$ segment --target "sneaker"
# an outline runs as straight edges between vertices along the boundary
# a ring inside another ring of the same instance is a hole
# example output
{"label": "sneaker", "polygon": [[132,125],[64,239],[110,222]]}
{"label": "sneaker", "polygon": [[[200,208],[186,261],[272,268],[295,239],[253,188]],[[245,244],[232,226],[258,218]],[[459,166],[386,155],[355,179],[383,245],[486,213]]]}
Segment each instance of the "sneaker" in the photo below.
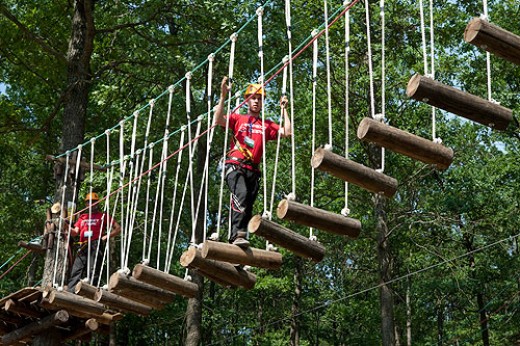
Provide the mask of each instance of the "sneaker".
{"label": "sneaker", "polygon": [[246,248],[249,247],[250,242],[246,239],[241,237],[237,237],[233,242],[233,246],[234,245],[238,246],[242,248]]}

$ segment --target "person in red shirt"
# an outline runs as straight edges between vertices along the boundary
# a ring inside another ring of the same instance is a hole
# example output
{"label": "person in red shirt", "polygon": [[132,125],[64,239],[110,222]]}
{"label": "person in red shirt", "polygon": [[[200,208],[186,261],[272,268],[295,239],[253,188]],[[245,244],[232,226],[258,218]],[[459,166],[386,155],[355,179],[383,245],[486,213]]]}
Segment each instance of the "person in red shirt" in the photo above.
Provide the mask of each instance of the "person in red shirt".
{"label": "person in red shirt", "polygon": [[[112,238],[119,234],[121,230],[120,225],[107,214],[99,211],[99,196],[95,193],[88,193],[84,199],[89,211],[79,216],[71,231],[71,235],[80,237],[79,242],[80,246],[73,265],[67,287],[70,292],[74,292],[75,286],[87,273],[87,268],[90,264],[90,283],[95,284],[100,274],[100,270],[103,258],[104,244],[99,242],[100,238],[104,242],[108,237]],[[107,225],[110,225],[111,232],[107,235]]]}
{"label": "person in red shirt", "polygon": [[221,84],[221,91],[220,100],[215,111],[215,124],[225,127],[226,123],[233,135],[233,140],[225,161],[225,178],[232,195],[231,206],[231,233],[229,242],[242,247],[246,247],[250,245],[245,236],[247,232],[247,225],[252,216],[253,206],[259,190],[260,171],[259,166],[263,153],[263,140],[265,131],[265,141],[276,140],[279,132],[281,137],[287,137],[292,135],[292,128],[286,108],[288,100],[286,96],[281,97],[280,105],[284,119],[282,127],[266,118],[263,125],[261,115],[265,93],[263,86],[259,84],[250,84],[246,90],[245,95],[248,110],[247,114],[234,113],[229,115],[228,120],[224,114],[224,103],[229,90],[228,77],[224,77]]}

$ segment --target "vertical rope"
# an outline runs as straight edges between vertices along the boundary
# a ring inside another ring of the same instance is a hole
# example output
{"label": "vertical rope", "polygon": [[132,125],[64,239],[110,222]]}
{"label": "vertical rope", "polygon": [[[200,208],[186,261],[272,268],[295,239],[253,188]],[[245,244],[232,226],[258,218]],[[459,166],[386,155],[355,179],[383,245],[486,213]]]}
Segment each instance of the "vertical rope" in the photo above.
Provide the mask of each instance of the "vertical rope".
{"label": "vertical rope", "polygon": [[[230,38],[231,42],[230,53],[230,58],[228,74],[229,78],[229,87],[232,88],[233,74],[234,60],[235,52],[235,48],[238,35],[235,33],[233,33]],[[221,217],[222,213],[223,195],[224,180],[225,176],[225,171],[224,166],[221,173],[220,189],[219,196],[219,203],[217,221],[216,237],[218,238],[220,233]],[[226,155],[227,151],[229,130],[229,115],[231,103],[231,96],[229,96],[228,101],[225,131],[223,150],[223,160],[225,160]],[[230,89],[229,95],[231,95],[231,91]]]}
{"label": "vertical rope", "polygon": [[325,39],[326,61],[326,68],[327,90],[327,99],[328,121],[328,130],[329,140],[327,146],[326,144],[326,149],[331,150],[333,146],[333,130],[331,97],[330,64],[329,34],[328,15],[328,7],[327,0],[324,0],[324,9],[325,31]]}
{"label": "vertical rope", "polygon": [[188,72],[186,75],[186,115],[187,119],[188,139],[189,166],[189,171],[188,171],[190,182],[190,197],[191,209],[192,231],[191,242],[195,244],[195,204],[194,191],[193,166],[194,151],[192,142],[191,123],[191,81],[192,73]]}
{"label": "vertical rope", "polygon": [[[315,143],[316,141],[316,121],[317,85],[317,77],[318,53],[318,39],[315,39],[313,43],[312,75],[312,144],[311,153],[315,153],[316,147]],[[310,206],[314,208],[315,170],[313,166],[311,169],[311,181],[310,202]],[[311,226],[309,230],[309,235],[311,239],[315,236],[313,234],[313,229]],[[319,31],[315,29],[311,34],[314,38],[317,35]]]}
{"label": "vertical rope", "polygon": [[367,27],[367,51],[368,59],[369,77],[370,99],[370,113],[372,118],[375,118],[375,104],[373,75],[372,56],[371,42],[370,25],[370,16],[369,1],[365,1],[366,29]]}
{"label": "vertical rope", "polygon": [[[111,170],[109,175],[107,169],[106,184],[107,184],[106,189],[107,193],[105,203],[105,209],[110,210],[110,200],[112,181],[114,168],[112,165]],[[106,129],[105,133],[106,139],[106,162],[108,166],[110,159],[110,135],[111,131]],[[110,261],[106,261],[107,271],[106,282],[109,283],[110,271]],[[107,238],[106,251],[109,251],[110,247],[110,238]],[[110,231],[110,226],[108,222],[106,225],[106,231],[108,235]],[[100,277],[101,279],[101,274]]]}
{"label": "vertical rope", "polygon": [[[208,134],[207,138],[206,153],[206,170],[209,170],[209,155],[213,137],[214,129],[215,128],[211,129],[212,123],[212,119],[211,115],[212,109],[212,89],[213,67],[213,63],[215,56],[213,53],[208,56],[209,65],[208,63],[207,96],[207,115],[208,113],[207,122]],[[207,239],[208,217],[208,199],[209,177],[209,172],[207,173],[204,185],[205,189],[204,210],[204,218],[203,239]]]}
{"label": "vertical rope", "polygon": [[[293,81],[293,69],[292,46],[291,21],[291,5],[290,0],[285,0],[285,12],[287,32],[288,46],[289,68],[289,89],[290,115],[290,119],[292,128],[295,128],[294,117],[294,104]],[[292,187],[292,191],[287,198],[291,199],[296,199],[296,182],[295,143],[295,133],[291,137],[291,169]]]}
{"label": "vertical rope", "polygon": [[[491,80],[491,57],[490,53],[486,51],[486,58],[487,80],[487,87],[488,99],[489,101],[493,101],[492,95]],[[487,0],[483,0],[483,13],[481,16],[481,18],[489,21],[488,7]]]}
{"label": "vertical rope", "polygon": [[423,0],[419,0],[420,12],[420,20],[422,45],[423,59],[424,72],[425,76],[429,75],[428,67],[427,54],[426,43],[425,24],[424,13],[423,4]]}
{"label": "vertical rope", "polygon": [[[350,116],[349,111],[350,104],[349,93],[349,88],[350,84],[349,75],[349,65],[350,43],[350,11],[346,11],[344,16],[345,20],[345,35],[344,33],[345,41],[345,144],[344,142],[345,149],[344,153],[346,158],[349,158],[349,116]],[[341,212],[342,215],[347,216],[350,214],[348,196],[349,198],[349,185],[347,181],[345,181],[344,186],[345,202],[343,210]],[[350,0],[346,0],[344,4],[345,7],[349,5]]]}
{"label": "vertical rope", "polygon": [[[430,66],[432,79],[435,79],[435,53],[434,32],[434,21],[433,4],[433,0],[430,0]],[[436,107],[432,107],[432,140],[437,143],[441,142],[440,138],[437,138],[436,131]]]}
{"label": "vertical rope", "polygon": [[263,87],[264,91],[261,95],[262,99],[262,107],[261,111],[262,125],[262,149],[263,153],[262,158],[263,188],[263,214],[267,213],[267,177],[266,154],[265,127],[265,96],[264,73],[263,43],[263,29],[262,25],[263,13],[263,7],[260,6],[256,12],[258,19],[258,55],[260,62],[260,76],[258,81]]}
{"label": "vertical rope", "polygon": [[[57,277],[57,267],[60,249],[61,234],[63,222],[62,211],[60,211],[58,227],[58,231],[56,249],[54,264],[53,275],[53,286],[57,286],[56,275]],[[70,156],[71,152],[67,150],[66,154],[65,165],[64,175],[65,174],[62,188],[61,203],[62,209],[64,208],[66,189],[67,188],[68,176]]]}
{"label": "vertical rope", "polygon": [[122,231],[121,252],[121,269],[126,269],[125,261],[125,257],[126,240],[127,242],[126,236],[124,220],[124,185],[125,167],[126,163],[124,153],[124,119],[120,123],[120,134],[119,147],[120,173],[119,186],[119,194],[121,194],[121,226]]}
{"label": "vertical rope", "polygon": [[[386,74],[385,47],[386,43],[385,32],[385,5],[384,0],[380,0],[380,11],[382,32],[381,35],[382,36],[381,41],[381,102],[381,121],[384,121],[386,114]],[[384,172],[385,166],[385,148],[381,146],[381,166],[379,170],[380,172]]]}

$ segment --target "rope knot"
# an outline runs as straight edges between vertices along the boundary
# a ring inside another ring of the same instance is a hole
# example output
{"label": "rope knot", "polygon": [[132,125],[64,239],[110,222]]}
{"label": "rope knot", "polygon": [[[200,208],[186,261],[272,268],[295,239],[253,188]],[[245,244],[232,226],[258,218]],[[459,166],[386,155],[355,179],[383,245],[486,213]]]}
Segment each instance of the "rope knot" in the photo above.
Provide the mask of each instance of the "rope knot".
{"label": "rope knot", "polygon": [[309,237],[309,240],[317,242],[318,240],[316,236],[314,235],[313,235]]}
{"label": "rope knot", "polygon": [[264,8],[261,6],[257,8],[256,12],[257,16],[261,17],[262,16],[264,12]]}
{"label": "rope knot", "polygon": [[267,252],[268,251],[271,251],[276,252],[278,250],[272,243],[268,243],[266,247]]}
{"label": "rope knot", "polygon": [[296,199],[296,194],[293,192],[290,193],[286,195],[286,199],[290,201],[295,201]]}
{"label": "rope knot", "polygon": [[171,94],[173,93],[175,89],[174,85],[170,85],[168,88],[169,93]]}
{"label": "rope knot", "polygon": [[215,58],[215,54],[214,53],[210,53],[212,54],[209,54],[207,59],[208,59],[209,62],[213,62]]}
{"label": "rope knot", "polygon": [[350,214],[351,210],[347,207],[343,208],[341,211],[341,215],[345,216],[346,217]]}
{"label": "rope knot", "polygon": [[238,33],[234,32],[236,33],[234,33],[230,36],[230,40],[233,42],[236,42],[238,37]]}

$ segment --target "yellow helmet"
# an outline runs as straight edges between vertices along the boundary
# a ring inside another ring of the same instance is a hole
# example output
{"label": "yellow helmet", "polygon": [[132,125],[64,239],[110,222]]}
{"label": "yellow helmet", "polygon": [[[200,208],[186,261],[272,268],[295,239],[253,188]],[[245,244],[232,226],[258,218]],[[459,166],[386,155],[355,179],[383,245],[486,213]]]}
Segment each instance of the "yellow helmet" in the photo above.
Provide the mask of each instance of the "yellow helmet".
{"label": "yellow helmet", "polygon": [[85,201],[98,201],[99,199],[99,197],[97,193],[93,192],[92,193],[88,193],[85,197]]}
{"label": "yellow helmet", "polygon": [[252,94],[259,94],[264,96],[264,97],[266,96],[265,91],[262,85],[263,84],[249,84],[247,88],[246,89],[245,94],[244,94],[246,97]]}

